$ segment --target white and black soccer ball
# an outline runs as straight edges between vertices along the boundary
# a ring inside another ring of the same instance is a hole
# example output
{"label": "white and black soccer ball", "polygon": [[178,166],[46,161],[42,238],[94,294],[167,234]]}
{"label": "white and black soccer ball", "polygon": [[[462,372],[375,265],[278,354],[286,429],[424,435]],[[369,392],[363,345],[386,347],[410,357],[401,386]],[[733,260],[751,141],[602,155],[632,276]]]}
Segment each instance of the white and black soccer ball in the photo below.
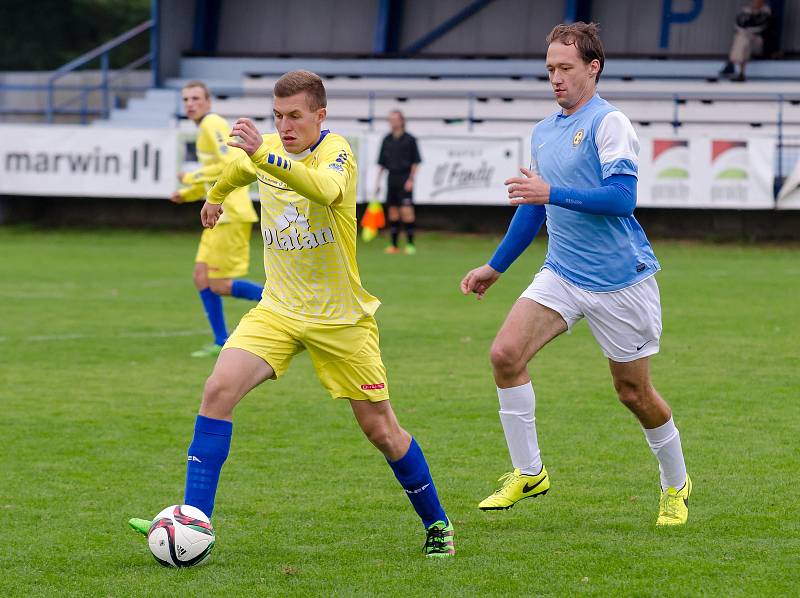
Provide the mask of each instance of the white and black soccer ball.
{"label": "white and black soccer ball", "polygon": [[166,508],[156,515],[148,533],[148,545],[155,559],[162,565],[168,567],[190,567],[204,562],[212,551],[215,543],[215,533],[209,520],[201,510],[188,505],[174,505]]}

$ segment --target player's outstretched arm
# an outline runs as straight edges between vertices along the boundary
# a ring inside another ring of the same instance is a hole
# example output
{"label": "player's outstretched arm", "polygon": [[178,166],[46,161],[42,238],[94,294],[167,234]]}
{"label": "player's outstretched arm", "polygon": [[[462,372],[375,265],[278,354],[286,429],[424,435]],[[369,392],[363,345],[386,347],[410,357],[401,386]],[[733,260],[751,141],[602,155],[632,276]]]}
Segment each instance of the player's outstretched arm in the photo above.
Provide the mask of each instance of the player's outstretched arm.
{"label": "player's outstretched arm", "polygon": [[216,182],[207,194],[207,201],[214,204],[222,204],[224,200],[231,192],[240,187],[245,187],[256,181],[256,169],[248,156],[242,155],[241,157],[226,165]]}
{"label": "player's outstretched arm", "polygon": [[463,294],[475,293],[478,299],[482,298],[486,291],[500,276],[524,251],[534,239],[545,220],[546,214],[544,206],[521,205],[517,209],[506,234],[488,264],[472,270],[465,276],[461,283],[461,290]]}
{"label": "player's outstretched arm", "polygon": [[508,196],[512,205],[538,205],[549,204],[572,210],[596,215],[626,217],[632,215],[636,202],[636,191],[637,177],[629,174],[614,174],[604,178],[601,187],[586,189],[550,186],[537,175],[525,168],[520,168],[521,173],[525,176],[506,180],[504,184],[508,185]]}
{"label": "player's outstretched arm", "polygon": [[213,183],[221,174],[227,164],[243,156],[243,151],[228,146],[230,127],[225,119],[216,115],[209,115],[200,123],[200,135],[204,137],[208,147],[212,148],[213,158],[210,162],[190,172],[184,173],[181,179],[182,184],[189,185],[207,183]]}
{"label": "player's outstretched arm", "polygon": [[[201,184],[193,185],[189,187],[185,187],[178,190],[171,198],[175,203],[182,203],[198,201],[205,198],[206,192],[205,186]],[[178,195],[177,202],[174,195]]]}
{"label": "player's outstretched arm", "polygon": [[331,205],[341,198],[353,171],[353,161],[348,148],[340,146],[333,146],[320,156],[318,168],[308,168],[304,164],[270,152],[263,144],[263,140],[251,119],[238,119],[230,133],[241,138],[242,142],[229,142],[230,146],[243,149],[250,157],[254,165],[284,182],[297,192],[310,200],[323,205]]}
{"label": "player's outstretched arm", "polygon": [[199,168],[195,170],[184,173],[181,179],[181,183],[185,185],[196,185],[215,181],[223,170],[225,166],[226,162],[216,162]]}
{"label": "player's outstretched arm", "polygon": [[474,292],[480,300],[485,293],[534,240],[546,217],[544,206],[540,205],[533,206],[523,205],[518,207],[512,219],[505,236],[498,246],[488,264],[469,271],[461,282],[461,292],[467,295]]}
{"label": "player's outstretched arm", "polygon": [[320,155],[320,165],[316,168],[310,168],[301,162],[293,161],[269,152],[263,148],[251,157],[253,162],[260,168],[284,182],[297,193],[316,203],[326,206],[331,205],[340,200],[347,185],[352,166],[337,161],[352,161],[352,156],[336,153],[332,155]]}
{"label": "player's outstretched arm", "polygon": [[472,293],[476,294],[479,301],[491,285],[498,280],[501,274],[489,265],[485,264],[468,272],[461,282],[461,292],[465,295]]}
{"label": "player's outstretched arm", "polygon": [[624,217],[631,216],[636,206],[637,196],[637,177],[627,174],[615,174],[603,179],[602,187],[587,189],[577,189],[562,187],[552,187],[550,194],[550,204],[575,211],[598,215]]}
{"label": "player's outstretched arm", "polygon": [[534,240],[546,218],[546,211],[543,205],[521,205],[516,210],[507,232],[488,264],[498,272],[503,273],[525,250]]}

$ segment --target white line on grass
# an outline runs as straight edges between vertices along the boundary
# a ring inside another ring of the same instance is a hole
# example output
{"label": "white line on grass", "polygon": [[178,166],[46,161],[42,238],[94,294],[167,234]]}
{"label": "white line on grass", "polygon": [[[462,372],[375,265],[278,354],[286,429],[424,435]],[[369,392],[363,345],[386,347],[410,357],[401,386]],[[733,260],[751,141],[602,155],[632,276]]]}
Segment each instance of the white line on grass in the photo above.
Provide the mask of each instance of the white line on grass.
{"label": "white line on grass", "polygon": [[[20,341],[39,342],[61,341],[72,340],[82,340],[96,338],[166,338],[196,336],[208,334],[208,330],[202,329],[195,330],[160,331],[140,332],[131,331],[108,335],[96,335],[76,333],[49,335],[35,335],[17,338]],[[13,340],[12,337],[2,336],[0,342],[9,342]]]}

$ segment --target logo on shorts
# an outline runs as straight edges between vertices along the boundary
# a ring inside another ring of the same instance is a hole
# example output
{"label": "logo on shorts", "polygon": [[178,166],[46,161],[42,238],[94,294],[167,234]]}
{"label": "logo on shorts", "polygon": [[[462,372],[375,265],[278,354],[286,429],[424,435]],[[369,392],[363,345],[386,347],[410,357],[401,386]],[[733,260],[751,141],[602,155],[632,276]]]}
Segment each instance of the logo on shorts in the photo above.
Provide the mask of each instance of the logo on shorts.
{"label": "logo on shorts", "polygon": [[372,384],[362,384],[360,388],[363,390],[367,391],[372,390],[381,390],[385,388],[385,383],[381,382],[382,383]]}
{"label": "logo on shorts", "polygon": [[581,142],[584,137],[584,129],[579,129],[574,136],[572,142],[573,146],[578,146]]}
{"label": "logo on shorts", "polygon": [[651,340],[649,340],[644,343],[643,344],[636,347],[636,350],[639,351],[648,344],[652,342],[653,342],[652,338]]}

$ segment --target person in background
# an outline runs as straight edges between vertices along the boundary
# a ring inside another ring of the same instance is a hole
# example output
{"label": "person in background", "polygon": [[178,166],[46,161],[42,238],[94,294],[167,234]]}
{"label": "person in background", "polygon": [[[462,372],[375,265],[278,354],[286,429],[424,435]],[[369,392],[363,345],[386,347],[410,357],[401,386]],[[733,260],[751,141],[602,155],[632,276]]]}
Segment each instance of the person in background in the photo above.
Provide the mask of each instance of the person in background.
{"label": "person in background", "polygon": [[720,71],[720,75],[735,75],[735,65],[739,65],[739,74],[733,77],[732,80],[742,82],[746,80],[745,74],[746,64],[753,55],[759,55],[763,53],[764,47],[765,35],[771,24],[772,14],[770,7],[762,0],[752,0],[750,4],[742,7],[736,17],[736,30],[732,43],[729,55],[729,59],[724,68]]}
{"label": "person in background", "polygon": [[415,224],[415,213],[413,201],[413,192],[414,182],[421,159],[416,140],[416,138],[405,131],[405,118],[399,110],[393,110],[387,118],[392,131],[383,139],[378,160],[379,168],[375,192],[376,198],[381,195],[380,183],[384,170],[388,171],[386,203],[388,210],[388,218],[391,237],[391,244],[386,248],[387,253],[395,254],[400,252],[398,243],[401,220],[405,228],[406,238],[405,254],[412,255],[417,252],[414,244]]}
{"label": "person in background", "polygon": [[[242,279],[249,271],[250,241],[253,225],[258,219],[246,187],[231,193],[218,227],[203,230],[195,260],[193,278],[215,341],[191,353],[192,357],[217,357],[228,337],[221,296],[229,296],[254,301],[261,300],[263,285]],[[208,191],[227,164],[245,154],[240,150],[228,146],[230,126],[224,118],[211,112],[211,100],[208,88],[202,81],[190,81],[182,88],[182,99],[185,113],[198,127],[196,146],[201,167],[193,171],[179,174],[178,179],[185,186],[171,194],[170,200],[177,204],[205,199]]]}

